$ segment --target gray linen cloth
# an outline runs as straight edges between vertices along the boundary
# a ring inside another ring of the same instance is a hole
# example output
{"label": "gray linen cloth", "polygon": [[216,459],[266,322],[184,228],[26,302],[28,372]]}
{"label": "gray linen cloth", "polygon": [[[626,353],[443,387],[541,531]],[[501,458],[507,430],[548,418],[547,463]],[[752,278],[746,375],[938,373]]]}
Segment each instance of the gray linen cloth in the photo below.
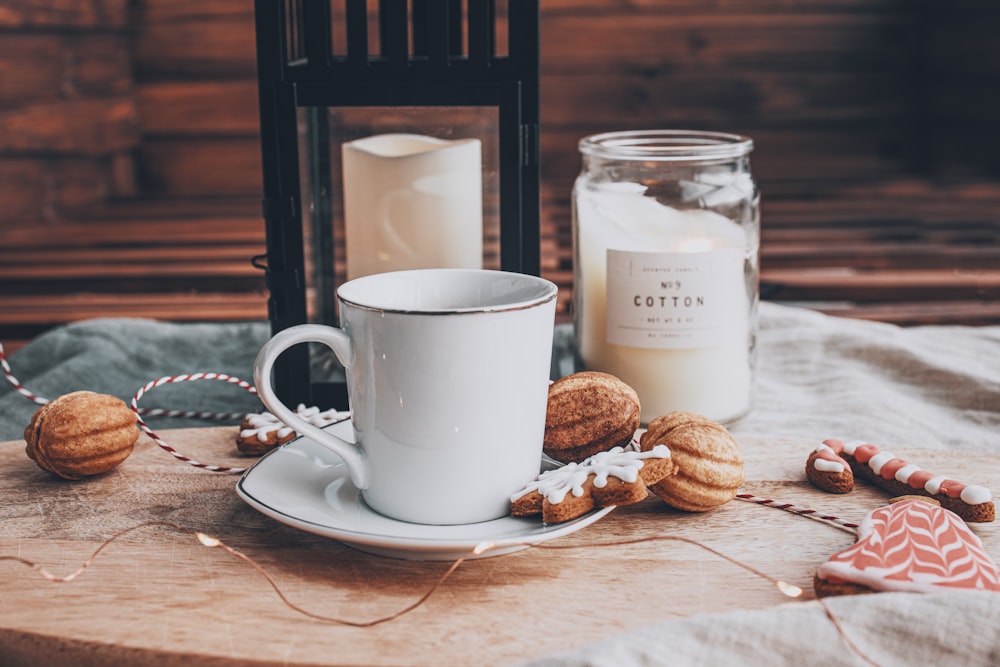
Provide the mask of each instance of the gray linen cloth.
{"label": "gray linen cloth", "polygon": [[[136,392],[148,382],[162,377],[199,372],[225,373],[252,382],[252,365],[257,351],[269,334],[269,326],[262,322],[231,324],[178,324],[139,319],[116,319],[82,321],[49,331],[9,356],[9,362],[16,379],[31,392],[49,399],[78,390],[86,390],[115,395],[128,403]],[[151,390],[140,402],[141,407],[158,407],[181,410],[232,412],[260,412],[261,404],[257,397],[235,386],[216,381],[199,381],[167,385]],[[16,392],[10,383],[0,381],[0,441],[20,439],[33,413],[39,406]],[[156,417],[147,421],[153,429],[196,427],[221,424],[213,421]]]}
{"label": "gray linen cloth", "polygon": [[825,316],[814,311],[764,303],[761,308],[756,399],[750,415],[730,425],[732,433],[815,438],[848,437],[920,448],[989,451],[1000,451],[1000,326],[980,327],[943,326],[899,327],[889,324]]}
{"label": "gray linen cloth", "polygon": [[[809,310],[763,303],[760,309],[756,398],[751,414],[729,426],[734,435],[766,435],[810,438],[843,437],[926,448],[1000,452],[1000,327],[929,326],[910,328],[824,316]],[[80,388],[112,394],[127,400],[148,381],[167,375],[214,371],[251,379],[252,361],[268,334],[267,324],[181,324],[117,319],[80,322],[44,334],[10,357],[15,376],[32,391],[51,398]],[[817,602],[791,604],[768,610],[705,615],[661,622],[597,644],[535,661],[538,666],[597,665],[851,665],[868,664],[849,650]],[[955,592],[929,595],[885,594],[832,599],[828,604],[862,652],[879,665],[1000,665],[1000,594]],[[166,386],[153,390],[142,400],[142,406],[232,412],[260,410],[255,396],[225,383],[204,381]],[[17,440],[37,406],[0,382],[0,440]],[[558,326],[554,348],[553,378],[572,371],[572,329]],[[152,428],[184,427],[218,422],[150,418]]]}
{"label": "gray linen cloth", "polygon": [[876,665],[883,667],[983,667],[1000,665],[1000,595],[991,591],[935,594],[890,593],[832,598],[826,602],[864,659],[850,649],[818,602],[787,604],[773,609],[700,615],[651,625],[571,652],[556,654],[525,663],[521,667],[559,667],[698,666],[838,667]]}

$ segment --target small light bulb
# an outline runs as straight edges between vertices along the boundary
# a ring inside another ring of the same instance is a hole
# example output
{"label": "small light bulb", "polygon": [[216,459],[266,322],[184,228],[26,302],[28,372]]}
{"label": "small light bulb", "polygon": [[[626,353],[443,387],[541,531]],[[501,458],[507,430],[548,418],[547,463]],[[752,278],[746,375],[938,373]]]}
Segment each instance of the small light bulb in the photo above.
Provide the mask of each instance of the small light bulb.
{"label": "small light bulb", "polygon": [[777,588],[785,595],[793,598],[801,596],[803,592],[801,588],[783,581],[777,581],[776,584]]}
{"label": "small light bulb", "polygon": [[201,542],[201,544],[207,547],[216,547],[220,545],[221,541],[216,538],[200,532],[197,532],[196,535],[197,539]]}
{"label": "small light bulb", "polygon": [[478,544],[473,550],[473,555],[480,555],[494,547],[496,543],[490,542],[485,542],[485,541]]}

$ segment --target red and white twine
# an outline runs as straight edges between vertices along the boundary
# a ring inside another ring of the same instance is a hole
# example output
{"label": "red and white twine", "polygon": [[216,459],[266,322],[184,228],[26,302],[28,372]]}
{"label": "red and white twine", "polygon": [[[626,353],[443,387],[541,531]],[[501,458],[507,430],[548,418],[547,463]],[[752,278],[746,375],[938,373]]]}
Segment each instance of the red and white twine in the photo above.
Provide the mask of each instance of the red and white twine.
{"label": "red and white twine", "polygon": [[850,532],[855,533],[859,527],[857,523],[850,522],[832,515],[820,513],[814,510],[797,506],[793,504],[780,502],[772,499],[762,498],[749,493],[741,493],[736,495],[737,499],[779,509],[805,517],[827,522]]}
{"label": "red and white twine", "polygon": [[[181,453],[163,440],[160,436],[150,429],[142,417],[143,413],[138,406],[138,401],[150,390],[168,384],[204,380],[216,380],[233,384],[254,394],[258,393],[253,385],[239,378],[225,374],[210,372],[167,376],[151,381],[138,390],[131,400],[131,408],[135,412],[139,428],[163,449],[179,460],[199,468],[214,472],[241,473],[245,471],[245,467],[220,466],[200,462]],[[197,413],[184,411],[156,410],[144,413],[166,416],[180,416],[178,417],[213,415],[219,419],[239,419],[243,417],[243,413]]]}
{"label": "red and white twine", "polygon": [[[245,413],[178,410],[155,408],[138,408],[138,402],[146,393],[155,388],[167,384],[203,380],[216,380],[233,384],[253,394],[258,393],[253,385],[239,378],[225,374],[210,372],[167,376],[151,381],[138,390],[131,400],[131,408],[136,415],[138,426],[160,447],[178,459],[193,466],[214,472],[241,473],[245,471],[246,467],[221,466],[199,462],[179,452],[151,430],[142,416],[154,416],[237,421],[245,417]],[[8,382],[23,396],[41,406],[47,403],[51,400],[40,396],[28,389],[15,377],[9,364],[2,343],[0,343],[0,365]]]}
{"label": "red and white twine", "polygon": [[0,343],[0,365],[3,369],[5,375],[10,384],[14,387],[16,391],[35,403],[42,405],[46,404],[49,400],[35,394],[23,386],[13,374],[8,362],[3,345],[4,344]]}

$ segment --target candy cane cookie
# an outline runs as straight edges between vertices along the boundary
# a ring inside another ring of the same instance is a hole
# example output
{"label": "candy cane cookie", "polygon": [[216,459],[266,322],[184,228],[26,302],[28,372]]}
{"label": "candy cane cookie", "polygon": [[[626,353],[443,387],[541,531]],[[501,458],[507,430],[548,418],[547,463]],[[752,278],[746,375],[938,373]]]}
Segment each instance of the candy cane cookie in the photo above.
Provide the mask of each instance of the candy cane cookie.
{"label": "candy cane cookie", "polygon": [[853,489],[855,476],[866,479],[895,496],[920,495],[935,499],[944,507],[957,514],[967,522],[992,522],[995,518],[995,509],[990,490],[982,486],[964,484],[941,475],[932,474],[871,444],[859,440],[847,441],[827,439],[809,455],[805,468],[807,477],[812,484],[823,490],[834,493],[846,493]]}

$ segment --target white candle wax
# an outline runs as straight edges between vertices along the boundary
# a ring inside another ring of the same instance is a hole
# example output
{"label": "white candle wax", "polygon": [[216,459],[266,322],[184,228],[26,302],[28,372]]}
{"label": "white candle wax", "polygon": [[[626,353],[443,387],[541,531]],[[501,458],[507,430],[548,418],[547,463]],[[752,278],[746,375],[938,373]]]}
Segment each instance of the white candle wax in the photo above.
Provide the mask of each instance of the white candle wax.
{"label": "white candle wax", "polygon": [[383,134],[353,141],[342,145],[345,229],[348,279],[389,271],[424,268],[482,268],[482,227],[481,145],[478,139],[446,140],[415,134]]}
{"label": "white candle wax", "polygon": [[751,393],[750,322],[750,293],[745,263],[747,256],[747,235],[743,228],[718,213],[702,210],[678,211],[641,194],[645,188],[633,183],[618,183],[597,192],[578,189],[576,195],[578,284],[576,324],[580,357],[587,368],[615,374],[637,391],[641,402],[643,424],[672,411],[690,411],[720,421],[730,421],[748,411]]}

